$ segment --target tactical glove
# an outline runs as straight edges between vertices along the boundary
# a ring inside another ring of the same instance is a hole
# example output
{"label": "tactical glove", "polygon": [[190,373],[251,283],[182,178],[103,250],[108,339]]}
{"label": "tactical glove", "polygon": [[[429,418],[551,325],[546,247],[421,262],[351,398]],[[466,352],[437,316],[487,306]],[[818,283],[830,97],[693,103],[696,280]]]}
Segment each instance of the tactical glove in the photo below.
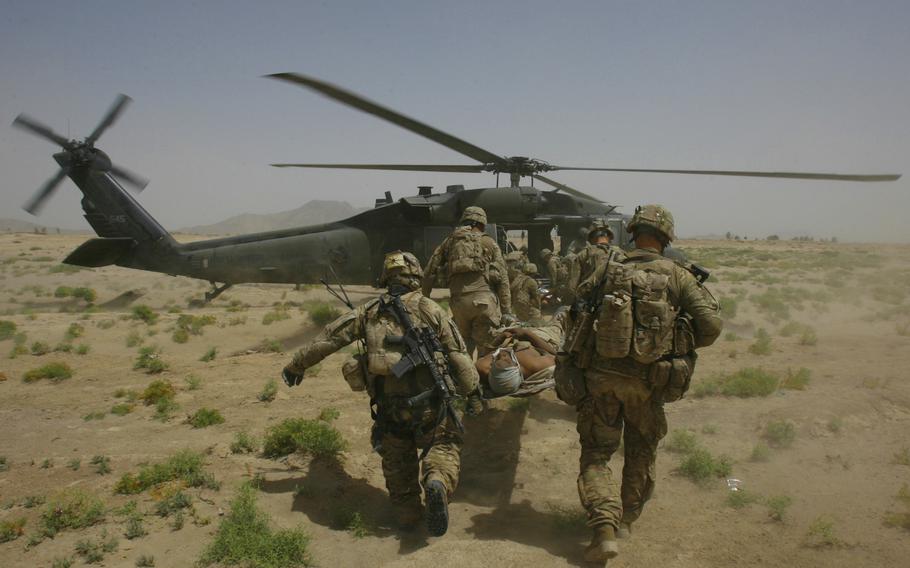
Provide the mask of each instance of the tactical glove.
{"label": "tactical glove", "polygon": [[282,378],[288,387],[293,387],[299,385],[302,381],[304,374],[302,373],[298,373],[290,369],[289,365],[282,370]]}

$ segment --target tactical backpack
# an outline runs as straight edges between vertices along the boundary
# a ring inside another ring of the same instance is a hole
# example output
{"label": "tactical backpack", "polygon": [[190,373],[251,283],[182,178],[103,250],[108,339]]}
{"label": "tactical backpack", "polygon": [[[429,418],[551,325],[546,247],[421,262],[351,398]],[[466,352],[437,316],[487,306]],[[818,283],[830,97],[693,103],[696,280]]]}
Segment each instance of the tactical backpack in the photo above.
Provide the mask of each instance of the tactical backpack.
{"label": "tactical backpack", "polygon": [[453,275],[465,273],[481,273],[486,274],[488,263],[484,255],[482,240],[484,233],[474,231],[469,227],[459,227],[450,235],[447,256],[447,275],[450,279]]}
{"label": "tactical backpack", "polygon": [[672,261],[646,259],[642,260],[634,257],[622,260],[595,272],[595,276],[606,277],[601,306],[597,316],[595,342],[597,354],[606,359],[630,357],[641,364],[649,364],[672,352],[677,310],[668,300],[669,279],[673,271]]}

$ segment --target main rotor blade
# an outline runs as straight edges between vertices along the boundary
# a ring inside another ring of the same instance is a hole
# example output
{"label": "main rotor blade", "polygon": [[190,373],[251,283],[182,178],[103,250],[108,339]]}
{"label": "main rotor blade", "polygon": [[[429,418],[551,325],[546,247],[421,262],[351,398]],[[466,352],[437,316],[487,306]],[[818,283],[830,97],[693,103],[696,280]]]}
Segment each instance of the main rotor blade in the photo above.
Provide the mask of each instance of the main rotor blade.
{"label": "main rotor blade", "polygon": [[402,171],[450,172],[461,173],[479,173],[483,172],[484,165],[430,165],[408,164],[313,164],[291,163],[270,164],[274,167],[326,168],[335,169],[387,170]]}
{"label": "main rotor blade", "polygon": [[603,203],[603,201],[597,198],[584,193],[571,187],[538,174],[533,174],[532,177],[550,185],[556,188],[557,191],[561,190],[573,196],[590,200],[597,202]]}
{"label": "main rotor blade", "polygon": [[125,94],[119,94],[116,100],[100,123],[90,135],[86,139],[86,143],[90,145],[94,144],[104,131],[115,122],[125,107],[132,99]]}
{"label": "main rotor blade", "polygon": [[506,161],[502,157],[430,126],[333,85],[296,73],[278,73],[266,76],[273,78],[297,84],[317,91],[328,97],[383,119],[485,164],[498,164]]}
{"label": "main rotor blade", "polygon": [[144,178],[120,167],[113,164],[109,171],[113,175],[125,182],[135,187],[138,191],[142,191],[146,187],[149,182]]}
{"label": "main rotor blade", "polygon": [[49,140],[58,145],[64,148],[68,148],[70,143],[66,138],[56,133],[50,128],[31,118],[24,114],[20,114],[13,122],[12,125],[30,131],[35,134]]}
{"label": "main rotor blade", "polygon": [[61,168],[56,175],[47,181],[39,190],[23,207],[26,211],[33,215],[37,215],[40,210],[43,206],[45,200],[49,198],[58,185],[63,181],[67,174],[65,170]]}
{"label": "main rotor blade", "polygon": [[585,171],[598,171],[644,173],[661,173],[752,177],[823,180],[865,182],[875,182],[894,181],[900,178],[902,174],[844,174],[801,172],[775,172],[753,171],[703,170],[648,169],[600,168],[551,166],[548,171],[568,170]]}

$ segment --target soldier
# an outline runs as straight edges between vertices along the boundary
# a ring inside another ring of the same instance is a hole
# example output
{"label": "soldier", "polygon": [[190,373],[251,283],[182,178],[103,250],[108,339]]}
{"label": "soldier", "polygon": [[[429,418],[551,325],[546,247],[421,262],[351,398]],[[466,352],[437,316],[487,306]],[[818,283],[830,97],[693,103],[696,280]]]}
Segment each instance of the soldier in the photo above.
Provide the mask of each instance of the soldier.
{"label": "soldier", "polygon": [[[587,394],[577,405],[577,428],[582,446],[578,482],[579,496],[588,516],[593,538],[584,556],[590,562],[603,562],[619,553],[615,537],[628,535],[654,489],[656,448],[668,429],[662,404],[681,398],[688,386],[695,363],[695,348],[711,345],[720,334],[722,325],[716,301],[688,270],[661,256],[662,251],[674,238],[674,223],[670,212],[657,204],[637,208],[627,228],[634,238],[636,248],[624,255],[596,255],[596,271],[579,287],[578,296],[592,302],[600,302],[597,313],[598,326],[591,333],[594,339],[585,343],[590,360],[584,373],[584,384]],[[622,441],[625,448],[621,490],[616,486],[608,462]]]}
{"label": "soldier", "polygon": [[611,250],[620,251],[611,245],[614,235],[609,226],[602,221],[596,219],[587,230],[586,236],[588,244],[585,248],[578,252],[570,265],[566,289],[568,298],[564,299],[569,303],[575,301],[575,293],[580,283],[589,277],[593,272],[598,259],[604,260]]}
{"label": "soldier", "polygon": [[578,235],[576,239],[571,242],[568,247],[567,254],[576,254],[585,248],[588,241],[588,227],[581,227],[578,231]]}
{"label": "soldier", "polygon": [[513,321],[508,273],[500,250],[494,239],[484,232],[487,220],[484,209],[472,206],[464,209],[460,225],[436,249],[427,264],[422,285],[424,295],[429,297],[438,271],[445,271],[451,295],[450,306],[456,323],[468,346],[468,353],[473,353],[475,346],[481,356],[491,348],[494,329],[499,327],[503,319]]}
{"label": "soldier", "polygon": [[[407,399],[433,388],[434,382],[427,367],[417,367],[397,378],[391,370],[407,350],[401,343],[390,341],[389,337],[402,335],[403,325],[389,306],[395,296],[399,297],[415,328],[429,327],[438,337],[443,348],[457,394],[467,395],[477,391],[478,375],[456,326],[440,306],[420,292],[422,270],[416,257],[412,253],[396,251],[386,255],[380,285],[388,286],[388,292],[343,315],[328,325],[319,336],[299,350],[283,372],[283,378],[290,387],[300,383],[307,368],[356,340],[366,341],[366,355],[348,361],[343,368],[345,378],[353,390],[368,390],[375,421],[371,438],[381,458],[386,484],[399,525],[406,530],[417,524],[424,512],[421,502],[421,485],[424,490],[427,529],[432,536],[442,536],[449,525],[447,503],[458,483],[462,437],[454,426],[456,419],[432,401],[412,407]],[[419,448],[424,448],[419,459],[417,453]]]}
{"label": "soldier", "polygon": [[532,263],[526,263],[522,271],[515,270],[515,275],[511,282],[510,292],[515,313],[518,319],[523,322],[538,322],[541,317],[541,299],[538,284],[534,277],[537,273],[537,266]]}

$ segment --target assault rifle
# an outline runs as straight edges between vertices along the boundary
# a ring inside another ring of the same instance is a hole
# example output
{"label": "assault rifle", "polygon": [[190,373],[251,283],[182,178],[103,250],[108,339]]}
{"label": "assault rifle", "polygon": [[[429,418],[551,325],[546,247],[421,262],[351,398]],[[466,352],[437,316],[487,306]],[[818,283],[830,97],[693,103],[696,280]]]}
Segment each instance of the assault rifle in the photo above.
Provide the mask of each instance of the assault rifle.
{"label": "assault rifle", "polygon": [[[434,386],[426,391],[408,399],[407,403],[409,407],[416,407],[434,398],[439,399],[440,407],[437,425],[442,424],[448,415],[459,432],[464,433],[464,428],[453,407],[453,400],[456,396],[451,385],[453,385],[443,347],[434,330],[427,326],[416,329],[401,300],[400,295],[392,292],[390,302],[380,301],[380,310],[389,310],[404,329],[404,335],[387,337],[386,341],[392,344],[403,344],[407,351],[397,364],[392,366],[391,371],[399,379],[413,370],[423,366],[427,368],[434,382]],[[442,362],[436,355],[442,356]]]}

